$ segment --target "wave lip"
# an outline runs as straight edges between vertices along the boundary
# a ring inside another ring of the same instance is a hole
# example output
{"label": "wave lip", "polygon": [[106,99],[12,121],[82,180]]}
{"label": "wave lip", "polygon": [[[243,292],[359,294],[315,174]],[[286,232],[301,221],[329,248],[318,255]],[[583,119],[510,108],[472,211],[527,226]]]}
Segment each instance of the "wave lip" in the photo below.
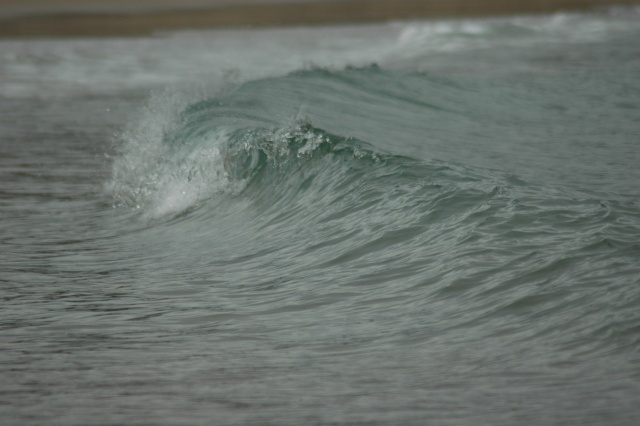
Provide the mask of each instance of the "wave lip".
{"label": "wave lip", "polygon": [[[309,168],[312,160],[333,152],[347,152],[355,158],[376,157],[354,139],[331,135],[315,127],[306,119],[293,119],[287,124],[273,128],[259,126],[232,128],[228,126],[216,126],[211,123],[215,118],[207,117],[203,122],[202,115],[198,113],[195,121],[188,121],[189,110],[187,109],[181,126],[151,140],[136,133],[125,133],[126,146],[120,156],[114,160],[112,178],[107,188],[119,205],[142,210],[155,217],[179,213],[202,204],[216,195],[225,194],[239,195],[256,175],[262,173],[262,179],[276,179],[295,168]],[[261,181],[260,185],[269,186],[269,182]]]}

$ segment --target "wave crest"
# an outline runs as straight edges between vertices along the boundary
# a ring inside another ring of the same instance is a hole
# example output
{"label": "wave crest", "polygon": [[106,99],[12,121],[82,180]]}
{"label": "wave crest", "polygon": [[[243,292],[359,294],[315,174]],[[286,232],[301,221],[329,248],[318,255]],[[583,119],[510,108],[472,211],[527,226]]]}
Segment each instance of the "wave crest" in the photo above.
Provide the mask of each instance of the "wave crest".
{"label": "wave crest", "polygon": [[260,185],[270,185],[276,177],[267,175],[284,175],[293,168],[308,167],[313,160],[331,153],[344,153],[357,159],[368,157],[375,160],[379,157],[365,144],[354,139],[333,135],[313,126],[308,119],[293,119],[279,127],[268,127],[252,126],[236,128],[227,124],[215,125],[215,117],[187,108],[173,127],[167,126],[160,132],[148,124],[135,131],[129,131],[122,134],[123,146],[120,154],[113,163],[112,178],[107,187],[118,206],[126,206],[154,217],[176,214],[194,208],[220,194],[237,195],[261,173]]}

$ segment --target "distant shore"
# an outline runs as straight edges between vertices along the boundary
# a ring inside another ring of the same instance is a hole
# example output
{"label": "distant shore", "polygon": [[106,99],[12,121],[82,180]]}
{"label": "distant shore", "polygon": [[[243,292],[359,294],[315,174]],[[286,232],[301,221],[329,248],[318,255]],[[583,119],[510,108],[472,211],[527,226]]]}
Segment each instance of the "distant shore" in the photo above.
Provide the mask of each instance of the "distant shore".
{"label": "distant shore", "polygon": [[126,3],[116,0],[101,2],[99,8],[92,1],[64,0],[0,0],[0,12],[17,11],[21,13],[0,13],[0,38],[137,36],[148,35],[158,32],[185,29],[248,28],[381,22],[391,20],[423,19],[492,16],[585,10],[606,6],[638,4],[638,0],[309,0],[241,0],[233,2],[223,0],[209,1],[173,2],[166,0],[139,0]]}

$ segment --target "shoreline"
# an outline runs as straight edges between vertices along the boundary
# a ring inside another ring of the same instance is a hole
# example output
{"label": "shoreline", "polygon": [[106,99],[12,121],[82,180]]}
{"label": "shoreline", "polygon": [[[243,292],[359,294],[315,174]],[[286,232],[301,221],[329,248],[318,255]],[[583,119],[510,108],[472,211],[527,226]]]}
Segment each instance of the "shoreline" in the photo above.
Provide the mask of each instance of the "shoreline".
{"label": "shoreline", "polygon": [[[110,11],[88,11],[77,6],[76,10],[61,9],[55,2],[47,3],[48,9],[33,9],[27,14],[0,16],[0,38],[12,38],[146,36],[165,31],[234,28],[253,28],[355,24],[382,22],[391,20],[438,19],[549,13],[576,11],[584,11],[600,7],[621,6],[638,4],[638,0],[430,0],[322,0],[290,2],[257,2],[249,2],[230,4],[226,2],[215,3],[207,8],[178,6],[171,8],[165,4],[160,8],[153,8],[153,1],[147,1],[145,10],[124,10],[116,4]],[[5,0],[0,6],[9,6]]]}

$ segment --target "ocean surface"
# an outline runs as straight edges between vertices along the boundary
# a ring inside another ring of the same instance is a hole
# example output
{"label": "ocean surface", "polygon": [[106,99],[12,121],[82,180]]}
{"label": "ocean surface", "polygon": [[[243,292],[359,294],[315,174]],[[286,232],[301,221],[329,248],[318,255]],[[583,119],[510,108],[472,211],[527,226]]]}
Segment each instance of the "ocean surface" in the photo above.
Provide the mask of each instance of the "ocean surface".
{"label": "ocean surface", "polygon": [[1,40],[0,47],[0,416],[2,425],[479,425],[638,425],[640,419],[640,8],[621,8],[590,13],[313,28],[177,32],[139,38]]}

